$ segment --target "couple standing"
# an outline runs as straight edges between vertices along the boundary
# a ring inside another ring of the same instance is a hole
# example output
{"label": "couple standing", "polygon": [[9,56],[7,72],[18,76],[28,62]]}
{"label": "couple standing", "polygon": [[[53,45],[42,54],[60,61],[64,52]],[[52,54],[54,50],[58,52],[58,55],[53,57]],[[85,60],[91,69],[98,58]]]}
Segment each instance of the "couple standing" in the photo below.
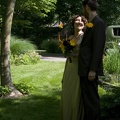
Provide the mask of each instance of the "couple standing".
{"label": "couple standing", "polygon": [[[67,59],[63,76],[62,83],[62,87],[61,108],[61,116],[62,116],[61,120],[100,120],[100,104],[98,92],[98,76],[104,75],[103,74],[103,67],[102,60],[105,42],[105,25],[103,21],[97,14],[97,9],[98,5],[96,0],[85,0],[81,3],[83,4],[83,8],[84,14],[87,19],[90,23],[85,23],[86,21],[84,17],[82,16],[74,16],[72,20],[72,24],[74,29],[74,35],[72,35],[72,38],[75,39],[77,44],[75,48],[75,53],[72,58],[72,63],[70,63],[68,59]],[[83,31],[84,28],[84,33]]]}

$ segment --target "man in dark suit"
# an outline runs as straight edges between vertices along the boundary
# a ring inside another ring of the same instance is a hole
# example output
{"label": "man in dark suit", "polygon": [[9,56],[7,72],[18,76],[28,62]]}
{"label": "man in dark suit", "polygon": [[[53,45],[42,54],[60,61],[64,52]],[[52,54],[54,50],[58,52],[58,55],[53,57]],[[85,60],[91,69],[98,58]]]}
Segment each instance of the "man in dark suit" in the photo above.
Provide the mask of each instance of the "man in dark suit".
{"label": "man in dark suit", "polygon": [[102,19],[97,15],[97,11],[98,5],[96,0],[84,0],[83,3],[83,8],[84,14],[88,20],[88,22],[86,25],[86,29],[84,34],[83,39],[80,45],[80,49],[78,59],[78,73],[80,77],[82,93],[83,95],[83,99],[84,107],[85,111],[84,120],[100,120],[100,104],[98,90],[98,76],[102,76],[103,74],[103,64],[102,62],[104,49],[106,37],[105,32],[106,28],[104,23]]}

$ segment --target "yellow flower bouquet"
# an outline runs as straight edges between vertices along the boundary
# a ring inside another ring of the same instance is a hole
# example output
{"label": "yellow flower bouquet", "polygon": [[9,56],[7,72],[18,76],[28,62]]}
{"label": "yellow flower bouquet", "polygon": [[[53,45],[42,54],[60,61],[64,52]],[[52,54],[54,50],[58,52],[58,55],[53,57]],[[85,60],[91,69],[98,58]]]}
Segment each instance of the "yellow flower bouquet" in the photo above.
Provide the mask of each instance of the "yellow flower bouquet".
{"label": "yellow flower bouquet", "polygon": [[76,43],[74,39],[70,39],[72,40],[62,40],[59,42],[59,46],[64,54],[66,54],[66,55],[72,52],[74,47],[75,47]]}
{"label": "yellow flower bouquet", "polygon": [[72,62],[70,56],[70,54],[74,52],[74,49],[76,45],[76,41],[73,39],[67,39],[65,40],[60,40],[59,42],[59,46],[64,54],[65,56],[69,57],[70,61],[71,62]]}
{"label": "yellow flower bouquet", "polygon": [[[58,35],[59,47],[64,54],[66,58],[67,57],[68,57],[71,63],[72,61],[70,55],[70,54],[74,52],[74,48],[76,45],[76,41],[74,39],[70,39],[67,37],[67,33],[66,36],[66,38],[62,40],[61,40],[60,36],[60,32],[58,32]],[[59,25],[60,30],[62,27],[63,29],[63,25],[61,22]]]}

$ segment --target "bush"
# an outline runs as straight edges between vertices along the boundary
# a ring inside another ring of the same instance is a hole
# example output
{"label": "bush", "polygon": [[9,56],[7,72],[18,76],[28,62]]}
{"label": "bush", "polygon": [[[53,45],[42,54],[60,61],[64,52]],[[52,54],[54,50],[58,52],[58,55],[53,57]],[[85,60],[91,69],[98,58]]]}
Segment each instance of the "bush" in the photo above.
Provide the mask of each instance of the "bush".
{"label": "bush", "polygon": [[30,52],[26,53],[18,55],[11,55],[10,58],[11,64],[18,65],[22,65],[22,64],[26,65],[31,64],[35,64],[39,62],[40,60],[40,55],[35,52]]}
{"label": "bush", "polygon": [[[119,80],[119,76],[113,75],[115,74],[111,75],[109,73],[109,77],[107,73],[107,76],[101,77],[103,78],[99,77],[104,81],[101,85],[100,83],[101,88],[100,86],[99,91],[101,103],[101,106],[102,120],[111,120],[109,119],[113,120],[116,119],[114,120],[119,120],[120,118],[120,113],[119,115],[120,107],[120,89],[118,81]],[[105,80],[108,79],[110,80]]]}
{"label": "bush", "polygon": [[[18,83],[20,84],[14,84],[15,88],[21,92],[23,94],[29,94],[34,90],[34,86],[30,85],[27,85],[23,83]],[[10,89],[9,91],[8,87],[6,87],[0,86],[0,96],[2,96],[6,95],[10,93]]]}
{"label": "bush", "polygon": [[99,95],[102,96],[106,94],[106,90],[103,88],[99,86],[98,88],[99,90]]}
{"label": "bush", "polygon": [[44,40],[41,45],[41,49],[42,48],[46,50],[46,52],[51,53],[61,53],[61,51],[58,44],[58,40],[54,39],[55,40]]}
{"label": "bush", "polygon": [[0,86],[0,96],[8,94],[10,91],[7,87]]}
{"label": "bush", "polygon": [[105,92],[107,93],[102,96],[101,97],[101,108],[102,110],[101,109],[102,113],[102,117],[107,119],[112,118],[119,118],[120,120],[120,113],[119,115],[120,105],[120,88],[118,87],[114,87],[116,88],[112,89],[112,91]]}
{"label": "bush", "polygon": [[115,42],[110,42],[112,43],[108,43],[112,45],[111,46],[109,45],[109,47],[106,51],[104,58],[104,68],[106,72],[107,70],[107,73],[111,74],[115,73],[113,74],[120,74],[120,66],[119,68],[120,64],[120,51],[117,43]]}
{"label": "bush", "polygon": [[18,90],[23,94],[29,94],[34,90],[34,86],[32,85],[27,85],[23,83],[18,83],[20,84],[14,84],[16,89]]}
{"label": "bush", "polygon": [[14,36],[12,36],[11,39],[10,48],[12,56],[13,55],[18,55],[23,54],[30,51],[35,51],[37,47],[30,41],[25,39],[20,39]]}
{"label": "bush", "polygon": [[15,36],[12,36],[11,39],[11,46],[10,44],[11,53],[10,58],[11,64],[19,65],[23,64],[25,65],[30,64],[34,64],[39,62],[40,58],[40,56],[35,52],[34,52],[36,49],[37,48],[32,42],[25,39],[24,41],[24,39],[20,39]]}

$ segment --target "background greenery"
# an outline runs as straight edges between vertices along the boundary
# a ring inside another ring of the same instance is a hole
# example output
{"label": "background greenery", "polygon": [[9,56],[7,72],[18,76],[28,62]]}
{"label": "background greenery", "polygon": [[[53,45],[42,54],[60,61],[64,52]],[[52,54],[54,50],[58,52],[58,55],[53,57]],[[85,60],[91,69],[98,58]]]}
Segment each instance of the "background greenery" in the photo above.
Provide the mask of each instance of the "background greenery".
{"label": "background greenery", "polygon": [[25,39],[19,38],[15,36],[11,36],[11,43],[10,47],[11,51],[10,58],[11,64],[18,65],[23,64],[27,65],[28,64],[34,64],[38,63],[40,59],[40,55],[36,52],[37,48],[37,46],[27,39]]}
{"label": "background greenery", "polygon": [[[62,24],[67,24],[67,26],[69,25],[71,16],[75,14],[82,14],[82,5],[80,0],[51,0],[53,1],[45,0],[27,0],[25,1],[21,0],[17,0],[16,3],[15,9],[13,22],[12,27],[12,35],[19,36],[22,38],[28,39],[38,46],[38,49],[41,49],[41,45],[42,41],[49,39],[52,39],[57,37],[57,34],[59,30],[58,27],[58,25],[60,21],[64,23]],[[118,0],[110,0],[112,1],[106,0],[100,0],[98,1],[99,5],[98,15],[105,21],[106,25],[106,26],[111,25],[115,25],[120,24],[120,13],[120,6],[119,8],[120,1]],[[0,29],[3,29],[1,28],[4,15],[6,0],[1,0],[0,3]],[[65,28],[61,31],[66,31],[66,28]]]}

